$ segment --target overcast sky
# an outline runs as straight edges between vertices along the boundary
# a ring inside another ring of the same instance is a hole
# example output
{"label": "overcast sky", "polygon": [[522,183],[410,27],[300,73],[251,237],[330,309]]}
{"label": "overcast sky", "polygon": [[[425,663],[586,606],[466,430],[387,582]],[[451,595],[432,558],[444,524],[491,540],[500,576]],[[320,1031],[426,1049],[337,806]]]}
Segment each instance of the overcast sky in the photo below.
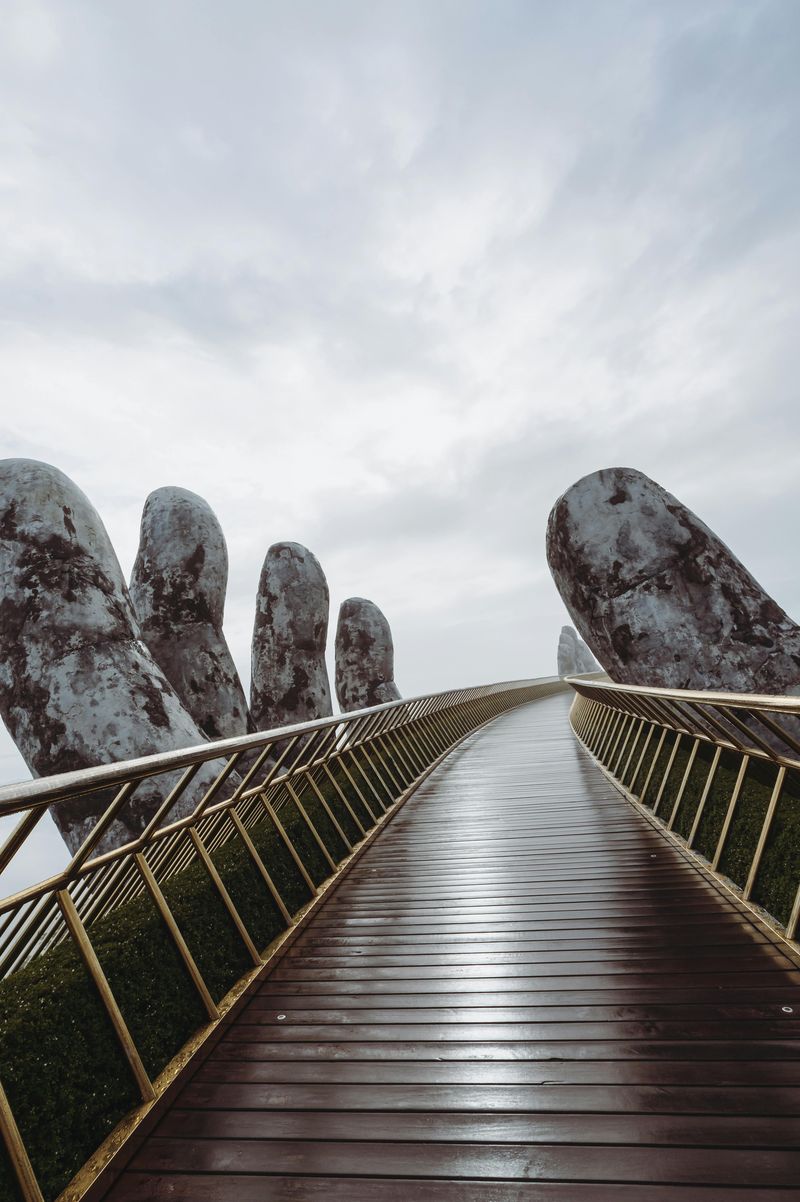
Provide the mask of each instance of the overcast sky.
{"label": "overcast sky", "polygon": [[[100,510],[127,574],[135,556],[141,507],[150,489],[173,483],[201,493],[221,517],[232,561],[225,630],[246,679],[255,590],[265,550],[274,540],[300,540],[317,554],[330,580],[333,620],[344,596],[364,594],[382,606],[395,632],[397,682],[405,695],[457,685],[553,673],[559,627],[567,619],[544,560],[545,518],[558,495],[584,473],[616,464],[640,468],[677,495],[716,530],[784,607],[800,619],[799,493],[800,4],[793,0],[317,0],[135,0],[0,1],[0,257],[2,454],[45,459],[70,475]],[[5,737],[1,779],[25,774]]]}

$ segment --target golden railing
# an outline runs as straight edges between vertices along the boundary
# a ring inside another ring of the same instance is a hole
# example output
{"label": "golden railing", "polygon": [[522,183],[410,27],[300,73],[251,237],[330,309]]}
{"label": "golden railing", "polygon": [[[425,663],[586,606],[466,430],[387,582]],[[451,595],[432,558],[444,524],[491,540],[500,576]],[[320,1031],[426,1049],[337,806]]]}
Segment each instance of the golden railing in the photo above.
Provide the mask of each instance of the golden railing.
{"label": "golden railing", "polygon": [[[94,933],[100,923],[141,897],[150,898],[209,1021],[191,1043],[194,1048],[211,1030],[300,921],[315,909],[326,892],[403,801],[450,750],[476,729],[506,710],[565,688],[555,677],[457,690],[404,700],[342,716],[35,781],[0,789],[0,817],[19,815],[18,822],[0,850],[0,874],[24,855],[30,836],[50,806],[95,797],[96,821],[63,871],[0,900],[0,980],[10,978],[66,943],[75,948],[107,1015],[142,1104],[128,1120],[130,1128],[144,1116],[186,1059],[186,1048],[153,1080],[96,951]],[[216,1001],[166,895],[171,883],[194,866],[222,905],[252,967],[222,998]],[[279,918],[281,931],[262,949],[223,880],[220,853],[234,840]],[[11,1092],[0,1083],[0,1129],[20,1194],[26,1202],[42,1202],[43,1193],[13,1110]],[[158,781],[161,800],[136,837],[119,847],[103,851],[104,842],[134,800],[142,781]],[[255,846],[266,828],[309,898],[300,908],[280,884],[279,873]],[[112,1138],[92,1161],[92,1174],[101,1169],[116,1145]],[[84,1184],[79,1175],[60,1197],[79,1198]],[[172,821],[170,817],[191,798],[190,812]]]}
{"label": "golden railing", "polygon": [[567,679],[576,694],[569,717],[575,734],[624,794],[667,831],[670,837],[789,941],[796,939],[800,914],[800,698],[636,687],[577,677]]}

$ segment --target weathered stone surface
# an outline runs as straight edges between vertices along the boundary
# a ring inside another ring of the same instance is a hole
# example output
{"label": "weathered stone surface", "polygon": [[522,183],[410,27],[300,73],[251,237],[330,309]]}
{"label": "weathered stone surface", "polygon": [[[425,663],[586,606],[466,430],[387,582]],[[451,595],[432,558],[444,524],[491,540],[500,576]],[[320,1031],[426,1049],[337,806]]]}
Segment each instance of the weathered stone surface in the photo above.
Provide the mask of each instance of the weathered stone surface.
{"label": "weathered stone surface", "polygon": [[600,667],[588,647],[578,636],[573,627],[566,625],[562,627],[559,639],[557,655],[558,673],[560,677],[599,671]]}
{"label": "weathered stone surface", "polygon": [[294,542],[281,542],[269,547],[259,581],[252,646],[251,713],[257,729],[264,730],[326,717],[332,713],[331,693],[325,658],[329,610],[329,589],[318,559],[306,548]]}
{"label": "weathered stone surface", "polygon": [[769,693],[797,693],[800,682],[800,629],[760,586],[725,544],[686,507],[643,473],[630,469],[610,468],[582,478],[555,503],[547,526],[547,556],[554,579],[575,625],[613,680],[628,684]]}
{"label": "weathered stone surface", "polygon": [[222,630],[229,561],[224,535],[215,513],[203,498],[187,490],[173,486],[158,488],[147,497],[142,515],[139,549],[130,580],[130,592],[144,641],[183,704],[203,732],[211,739],[240,736],[252,729],[242,685]]}
{"label": "weathered stone surface", "polygon": [[[41,776],[203,743],[204,738],[142,641],[122,573],[104,525],[85,495],[58,469],[30,459],[0,460],[0,713],[33,775]],[[122,816],[100,846],[117,846],[139,831],[161,802],[166,780],[142,782]],[[54,818],[70,850],[77,850],[109,797],[90,794],[78,801],[54,807]],[[192,790],[173,812],[175,817],[188,813],[213,776],[206,767],[195,777]]]}
{"label": "weathered stone surface", "polygon": [[389,623],[379,608],[372,601],[354,596],[341,604],[335,642],[336,686],[337,697],[342,711],[347,712],[399,699],[401,695],[394,680],[394,647]]}

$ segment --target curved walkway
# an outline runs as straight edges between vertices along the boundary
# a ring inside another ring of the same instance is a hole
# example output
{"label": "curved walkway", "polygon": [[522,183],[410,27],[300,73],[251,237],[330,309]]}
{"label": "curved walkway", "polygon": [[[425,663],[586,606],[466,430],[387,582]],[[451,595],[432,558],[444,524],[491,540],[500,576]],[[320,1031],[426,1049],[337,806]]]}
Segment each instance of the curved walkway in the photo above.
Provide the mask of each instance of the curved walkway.
{"label": "curved walkway", "polygon": [[781,1202],[800,1198],[800,973],[782,951],[622,799],[576,743],[567,724],[568,697],[558,696],[507,714],[470,738],[426,781],[347,876],[313,921],[259,984],[145,1140],[108,1196],[109,1202],[141,1200],[387,1202]]}

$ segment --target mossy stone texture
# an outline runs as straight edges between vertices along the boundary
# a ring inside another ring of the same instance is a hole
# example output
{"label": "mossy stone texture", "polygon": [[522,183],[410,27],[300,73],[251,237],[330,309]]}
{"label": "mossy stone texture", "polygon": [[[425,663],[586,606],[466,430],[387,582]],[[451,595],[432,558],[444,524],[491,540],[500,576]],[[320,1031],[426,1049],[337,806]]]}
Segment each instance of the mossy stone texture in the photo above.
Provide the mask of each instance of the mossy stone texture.
{"label": "mossy stone texture", "polygon": [[211,739],[234,737],[249,733],[251,726],[244,691],[222,629],[228,574],[228,553],[223,531],[215,513],[203,498],[185,489],[171,486],[157,489],[147,497],[142,516],[139,546],[130,581],[131,596],[146,644],[185,707],[202,731]]}
{"label": "mossy stone texture", "polygon": [[[99,515],[81,490],[58,469],[35,460],[11,459],[0,461],[0,713],[31,772],[39,777],[201,744],[205,738],[144,644],[117,557]],[[174,773],[167,778],[143,782],[101,844],[101,848],[115,847],[140,831],[174,781]],[[71,851],[76,851],[110,799],[103,791],[54,807],[54,820]],[[175,818],[189,812],[215,775],[211,766],[202,768],[173,812]]]}
{"label": "mossy stone texture", "polygon": [[375,603],[365,598],[351,597],[341,604],[335,642],[336,688],[338,701],[344,713],[400,699],[401,694],[394,680],[394,646],[390,627],[387,619]]}
{"label": "mossy stone texture", "polygon": [[553,577],[578,631],[613,680],[624,684],[755,693],[795,694],[800,687],[800,628],[772,599],[722,541],[692,511],[643,473],[627,468],[610,468],[588,475],[569,488],[551,510],[547,532],[547,557]]}

